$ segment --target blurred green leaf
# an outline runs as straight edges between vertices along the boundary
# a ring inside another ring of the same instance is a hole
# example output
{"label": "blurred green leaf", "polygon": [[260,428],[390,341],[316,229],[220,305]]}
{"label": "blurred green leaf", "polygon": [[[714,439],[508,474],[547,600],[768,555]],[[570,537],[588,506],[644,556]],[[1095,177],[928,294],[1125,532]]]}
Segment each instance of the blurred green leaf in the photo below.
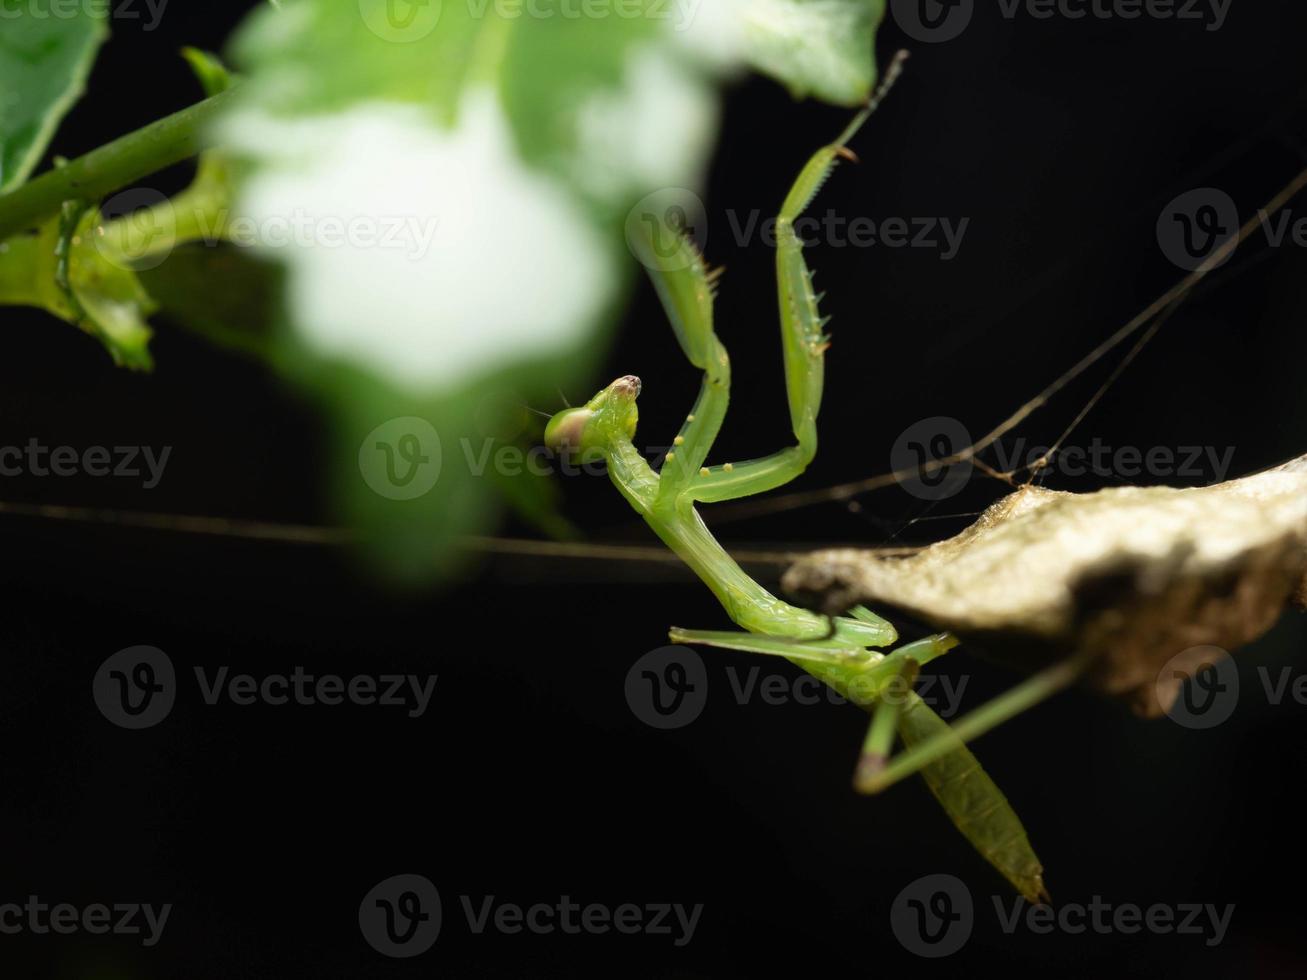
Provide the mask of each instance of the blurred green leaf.
{"label": "blurred green leaf", "polygon": [[874,51],[875,34],[885,15],[885,0],[749,0],[741,5],[745,26],[744,34],[747,57],[753,67],[782,81],[795,97],[813,97],[836,104],[854,106],[869,98],[877,78]]}
{"label": "blurred green leaf", "polygon": [[[683,188],[693,203],[716,134],[719,79],[737,67],[753,63],[795,91],[849,104],[866,98],[874,81],[873,35],[884,8],[879,0],[711,2],[691,7],[656,1],[600,5],[578,18],[573,1],[537,0],[529,5],[424,0],[298,0],[251,14],[229,50],[243,80],[220,136],[242,168],[234,210],[264,228],[309,217],[307,235],[279,248],[262,242],[254,251],[285,270],[286,298],[273,356],[282,369],[319,393],[336,419],[338,438],[333,471],[341,505],[363,527],[384,567],[413,578],[449,562],[446,550],[457,535],[478,533],[502,499],[549,533],[569,533],[553,511],[549,480],[512,464],[514,443],[478,428],[486,405],[556,405],[560,385],[588,396],[589,376],[636,264],[625,246],[624,226],[638,200],[667,188]],[[405,255],[353,244],[329,245],[316,233],[326,222],[401,219],[424,244]],[[422,493],[409,496],[421,470],[438,475]]]}
{"label": "blurred green leaf", "polygon": [[[97,208],[73,202],[40,232],[0,244],[0,302],[36,304],[98,336],[120,364],[149,367],[147,316],[156,308],[143,279],[172,315],[222,343],[262,355],[325,398],[341,437],[333,472],[343,506],[363,526],[387,568],[413,578],[448,565],[455,536],[479,531],[501,498],[547,533],[568,534],[552,503],[553,484],[520,459],[522,435],[485,430],[485,417],[529,400],[553,406],[556,391],[588,377],[634,268],[621,234],[637,202],[674,187],[693,204],[716,130],[718,80],[746,64],[780,79],[792,92],[850,104],[866,99],[876,78],[872,45],[884,0],[715,0],[686,6],[651,0],[596,5],[577,17],[573,0],[536,0],[530,5],[430,0],[295,0],[252,13],[231,46],[245,81],[223,129],[224,149],[203,154],[194,184],[169,202],[145,188],[106,201],[119,217],[102,221]],[[26,177],[80,88],[105,33],[102,15],[52,16],[50,0],[0,0],[8,24],[0,41],[0,175],[11,184]],[[188,48],[184,53],[209,95],[230,88],[234,77],[214,55]],[[350,238],[360,220],[406,235],[407,255]],[[251,222],[250,251],[176,245],[232,238],[232,218]]]}
{"label": "blurred green leaf", "polygon": [[158,266],[138,273],[141,283],[157,303],[160,315],[183,325],[220,347],[264,358],[271,357],[276,313],[282,300],[284,288],[282,271],[279,266],[256,259],[248,250],[225,244],[193,243],[178,248]]}
{"label": "blurred green leaf", "polygon": [[60,121],[84,91],[85,82],[100,46],[108,36],[103,7],[95,14],[91,4],[69,6],[54,0],[0,0],[0,192],[9,190],[26,180],[46,149]]}
{"label": "blurred green leaf", "polygon": [[[657,17],[505,17],[494,3],[407,4],[304,0],[253,15],[231,48],[243,78],[239,107],[223,130],[248,171],[235,209],[265,227],[303,214],[322,219],[403,219],[412,231],[434,231],[428,247],[387,255],[379,248],[332,248],[315,239],[257,251],[286,269],[287,299],[276,361],[325,398],[339,435],[333,476],[342,506],[362,525],[385,568],[413,578],[442,566],[455,536],[480,531],[502,500],[549,533],[569,533],[551,503],[556,487],[524,465],[515,437],[482,430],[487,405],[556,404],[558,387],[580,383],[603,350],[595,338],[614,313],[632,269],[620,232],[626,212],[641,194],[668,183],[697,184],[715,126],[715,97],[710,78],[678,55]],[[441,449],[438,480],[415,498],[393,480],[401,447],[414,448],[412,469],[427,465],[433,434]],[[675,151],[641,161],[630,158],[643,126]],[[649,64],[668,90],[644,88]]]}

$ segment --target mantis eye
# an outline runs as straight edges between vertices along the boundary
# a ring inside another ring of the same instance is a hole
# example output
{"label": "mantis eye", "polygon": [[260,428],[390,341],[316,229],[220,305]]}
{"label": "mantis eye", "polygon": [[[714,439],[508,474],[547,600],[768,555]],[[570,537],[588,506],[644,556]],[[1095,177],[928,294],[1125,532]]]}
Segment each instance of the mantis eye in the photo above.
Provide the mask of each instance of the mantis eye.
{"label": "mantis eye", "polygon": [[553,416],[546,427],[544,437],[545,444],[550,451],[556,453],[572,453],[582,449],[584,432],[594,414],[593,410],[587,407],[580,407],[562,411]]}

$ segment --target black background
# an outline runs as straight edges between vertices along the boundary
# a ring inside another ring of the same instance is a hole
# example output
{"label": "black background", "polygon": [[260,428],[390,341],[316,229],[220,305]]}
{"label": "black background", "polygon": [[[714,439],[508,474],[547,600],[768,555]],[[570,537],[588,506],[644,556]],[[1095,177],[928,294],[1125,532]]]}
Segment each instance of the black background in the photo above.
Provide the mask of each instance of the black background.
{"label": "black background", "polygon": [[[622,683],[633,660],[664,643],[668,624],[723,629],[726,620],[706,590],[686,577],[612,563],[485,561],[453,589],[396,597],[367,582],[345,551],[3,516],[2,739],[0,897],[76,903],[139,901],[176,906],[159,947],[143,950],[130,937],[0,937],[6,976],[69,977],[745,976],[782,968],[824,975],[1001,967],[1076,975],[1296,975],[1302,971],[1302,745],[1307,707],[1266,704],[1254,667],[1298,666],[1307,631],[1296,614],[1240,657],[1245,694],[1232,721],[1206,732],[1141,721],[1082,692],[1062,695],[982,739],[976,751],[1024,819],[1056,902],[1235,904],[1231,933],[1213,950],[1195,935],[1004,935],[989,896],[1011,897],[915,781],[869,801],[848,788],[865,717],[848,706],[735,704],[724,667],[797,670],[708,650],[710,700],[697,722],[670,733],[647,728],[627,709]],[[915,420],[943,414],[985,432],[1178,278],[1153,234],[1158,212],[1177,194],[1201,185],[1225,189],[1247,217],[1305,165],[1307,114],[1301,5],[1236,2],[1219,32],[1191,22],[1002,19],[986,5],[960,40],[914,47],[909,73],[817,202],[817,214],[970,217],[961,253],[946,263],[934,250],[816,246],[809,254],[834,317],[821,453],[803,488],[887,471],[890,445]],[[321,478],[328,441],[314,407],[264,369],[161,324],[153,377],[118,372],[89,338],[40,314],[8,310],[0,378],[0,443],[173,445],[166,479],[150,493],[118,480],[3,480],[0,499],[315,523],[332,519]],[[1304,452],[1303,253],[1250,244],[1174,318],[1071,440],[1137,447],[1236,446],[1233,476]],[[807,155],[844,125],[847,112],[794,101],[761,78],[731,90],[708,188],[710,258],[725,266],[718,326],[736,361],[735,401],[720,459],[766,453],[787,439],[769,249],[733,240],[727,212],[772,211]],[[190,682],[168,720],[145,733],[115,729],[93,707],[90,678],[109,653],[140,642],[164,648],[185,676],[195,664],[241,672],[438,673],[437,696],[424,719],[377,707],[206,707]],[[195,86],[175,52],[183,42],[217,48],[248,4],[174,4],[152,34],[122,22],[55,147],[71,157],[184,104]],[[459,894],[518,902],[703,902],[703,919],[683,950],[666,937],[473,935],[461,918]],[[858,514],[833,503],[720,528],[738,546],[927,540],[960,529],[966,516],[914,524],[924,505],[894,488],[862,497]],[[643,441],[673,432],[697,385],[642,282],[601,378],[640,373]],[[414,962],[384,960],[358,934],[357,904],[378,880],[407,871],[427,875],[443,893],[447,920],[437,946]],[[901,949],[888,928],[891,901],[914,878],[938,871],[965,879],[981,910],[971,943],[949,961],[921,961]],[[602,541],[648,542],[605,480],[578,477],[568,485],[569,511]],[[1105,362],[1019,431],[1032,445],[1056,437],[1111,369]],[[972,705],[1014,680],[960,650],[943,669],[968,678]],[[1004,490],[979,478],[929,516],[973,513]],[[1115,481],[1052,475],[1047,485],[1084,491]],[[878,44],[884,54],[908,40],[887,25]]]}

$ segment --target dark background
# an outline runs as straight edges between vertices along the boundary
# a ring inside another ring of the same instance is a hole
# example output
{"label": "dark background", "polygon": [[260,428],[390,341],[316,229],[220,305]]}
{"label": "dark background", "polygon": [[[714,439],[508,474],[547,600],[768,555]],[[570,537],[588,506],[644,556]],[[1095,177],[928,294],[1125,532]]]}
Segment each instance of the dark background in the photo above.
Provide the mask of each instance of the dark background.
{"label": "dark background", "polygon": [[[1064,694],[982,739],[976,751],[1024,819],[1057,903],[1234,903],[1232,931],[1215,950],[1195,936],[1003,934],[989,897],[1010,892],[949,824],[918,780],[869,801],[848,788],[865,717],[850,707],[734,703],[723,667],[795,669],[708,650],[710,699],[699,720],[671,733],[646,728],[626,707],[622,683],[633,660],[664,643],[668,624],[723,629],[725,618],[702,585],[655,569],[604,562],[487,560],[454,589],[397,597],[366,581],[346,551],[5,516],[0,691],[2,898],[78,903],[139,901],[176,906],[159,947],[143,950],[130,937],[0,937],[5,976],[139,978],[521,976],[727,977],[788,968],[818,975],[1053,968],[1063,975],[1299,975],[1303,968],[1303,705],[1267,705],[1254,666],[1298,666],[1307,631],[1296,613],[1239,657],[1245,694],[1233,719],[1209,732],[1141,721],[1085,693]],[[816,247],[809,254],[834,319],[820,457],[801,485],[809,489],[887,471],[892,443],[911,422],[943,414],[985,432],[1178,278],[1153,234],[1158,213],[1175,195],[1200,185],[1226,189],[1247,217],[1307,163],[1307,81],[1301,5],[1236,2],[1220,32],[1192,23],[1004,20],[985,8],[960,40],[915,49],[903,85],[855,144],[862,166],[841,168],[816,205],[850,215],[971,217],[961,252],[949,263],[930,250]],[[89,338],[40,314],[8,310],[0,375],[0,443],[173,445],[166,479],[149,494],[119,480],[4,480],[0,499],[314,523],[332,519],[320,477],[328,442],[315,408],[264,369],[161,323],[153,377],[118,372]],[[1303,453],[1307,420],[1301,250],[1250,245],[1179,312],[1074,436],[1118,447],[1236,446],[1232,476]],[[737,383],[720,459],[767,453],[787,439],[769,250],[733,241],[727,211],[773,210],[807,155],[844,125],[847,112],[794,101],[761,78],[731,91],[708,189],[710,258],[726,266],[718,328],[735,355]],[[203,706],[191,682],[166,722],[144,733],[111,727],[91,703],[91,676],[110,652],[142,642],[164,648],[184,675],[196,664],[239,672],[438,673],[434,705],[418,722],[391,708]],[[184,104],[195,87],[175,51],[183,42],[217,48],[248,4],[176,4],[152,34],[121,23],[55,147],[71,157]],[[457,907],[461,893],[516,902],[703,902],[699,931],[684,950],[665,937],[471,935]],[[834,503],[721,527],[734,546],[927,541],[965,526],[966,516],[909,525],[925,506],[896,488],[860,497],[858,514]],[[673,431],[698,386],[642,282],[599,383],[624,372],[643,376],[642,439],[652,444]],[[971,943],[949,961],[921,961],[900,949],[887,926],[891,901],[909,881],[938,871],[966,880],[981,910]],[[357,904],[378,880],[407,871],[431,877],[446,900],[440,942],[414,962],[384,960],[358,934]],[[575,479],[567,488],[571,515],[604,541],[649,542],[605,480]],[[1033,444],[1056,437],[1112,368],[1105,361],[1020,431]],[[970,705],[1014,681],[960,650],[943,667],[968,676]],[[1002,485],[979,478],[929,516],[965,515],[998,498]],[[1119,480],[1051,476],[1047,485],[1084,491]],[[907,39],[887,25],[878,46],[885,55]]]}

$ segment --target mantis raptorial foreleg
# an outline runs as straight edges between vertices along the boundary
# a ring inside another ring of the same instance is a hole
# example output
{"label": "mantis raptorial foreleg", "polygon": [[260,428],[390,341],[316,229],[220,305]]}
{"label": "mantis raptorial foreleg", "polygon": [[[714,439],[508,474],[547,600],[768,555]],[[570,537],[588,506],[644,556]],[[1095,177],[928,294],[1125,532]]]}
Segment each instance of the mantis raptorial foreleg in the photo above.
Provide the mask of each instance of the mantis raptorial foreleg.
{"label": "mantis raptorial foreleg", "polygon": [[719,272],[710,271],[695,246],[684,237],[678,237],[670,258],[649,259],[654,284],[687,359],[705,373],[700,394],[666,457],[660,479],[659,500],[671,502],[699,472],[718,434],[729,403],[730,365],[728,354],[713,330],[713,292]]}
{"label": "mantis raptorial foreleg", "polygon": [[875,110],[900,73],[905,54],[901,51],[891,64],[880,89],[833,143],[819,149],[809,160],[787,194],[776,220],[776,268],[786,384],[792,430],[798,444],[760,459],[705,467],[704,463],[724,417],[729,397],[730,370],[728,356],[712,328],[712,294],[716,276],[709,272],[692,245],[682,239],[683,254],[673,262],[650,263],[655,284],[689,361],[706,372],[700,395],[664,464],[660,501],[674,501],[683,495],[693,502],[719,502],[761,493],[788,483],[804,471],[817,451],[816,420],[822,398],[824,353],[829,345],[809,270],[802,256],[803,243],[793,228],[840,158],[853,158],[847,144]]}
{"label": "mantis raptorial foreleg", "polygon": [[816,420],[822,398],[824,353],[829,345],[812,282],[812,274],[802,256],[803,243],[793,227],[840,158],[850,155],[846,145],[875,108],[871,104],[856,117],[836,141],[818,150],[805,166],[784,200],[776,222],[778,292],[786,383],[791,425],[797,444],[760,459],[715,466],[685,474],[684,489],[692,500],[708,503],[724,501],[761,493],[784,485],[802,473],[815,456],[817,448]]}

